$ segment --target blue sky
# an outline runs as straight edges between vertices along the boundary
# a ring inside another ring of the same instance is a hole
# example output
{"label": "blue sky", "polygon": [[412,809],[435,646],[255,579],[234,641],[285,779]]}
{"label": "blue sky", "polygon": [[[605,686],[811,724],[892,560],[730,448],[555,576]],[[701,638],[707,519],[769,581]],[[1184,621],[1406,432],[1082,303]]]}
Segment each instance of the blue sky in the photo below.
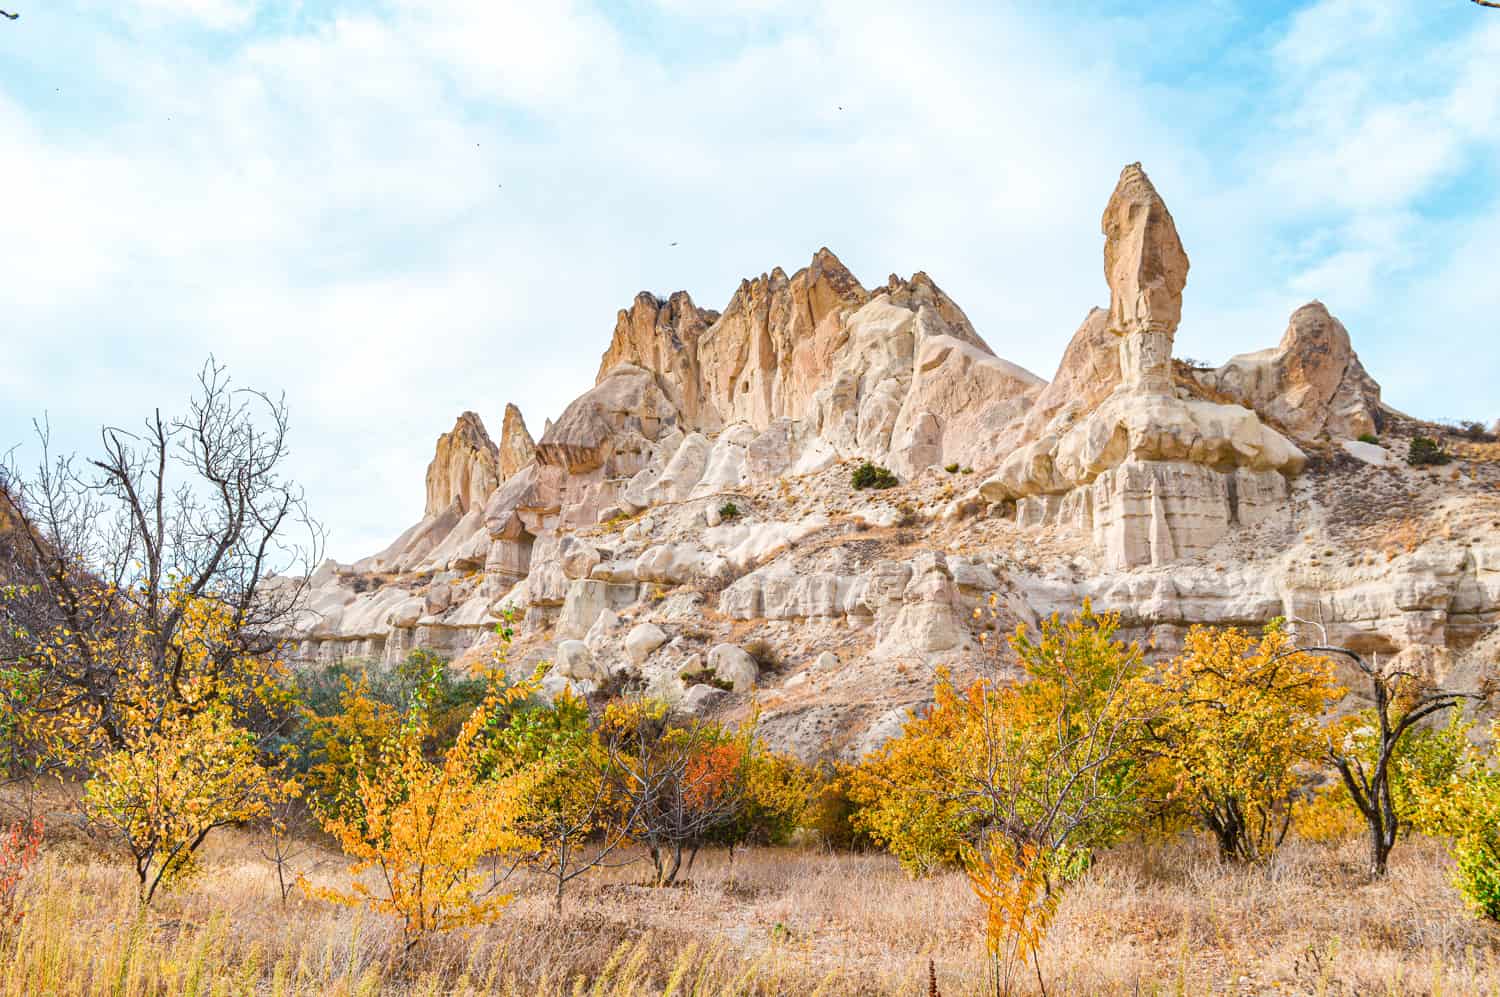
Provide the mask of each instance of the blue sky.
{"label": "blue sky", "polygon": [[1462,0],[981,4],[711,0],[630,0],[626,3],[242,0],[9,0],[22,19],[0,24],[0,235],[5,275],[0,284],[0,446],[27,440],[30,418],[47,412],[62,446],[88,448],[101,422],[128,422],[185,397],[199,363],[212,351],[243,383],[286,391],[294,419],[294,470],[331,530],[331,554],[347,561],[377,549],[419,515],[431,442],[468,408],[496,429],[505,402],[519,403],[534,431],[590,384],[618,310],[639,290],[689,290],[701,306],[722,308],[741,277],[801,265],[826,244],[869,286],[924,269],[958,300],[997,353],[1047,377],[1089,306],[1106,303],[1098,219],[1121,165],[1142,160],[1171,207],[1193,263],[1176,353],[1213,361],[1276,343],[1292,309],[1316,296],[1341,317],[1390,404],[1424,417],[1500,418],[1500,15]]}

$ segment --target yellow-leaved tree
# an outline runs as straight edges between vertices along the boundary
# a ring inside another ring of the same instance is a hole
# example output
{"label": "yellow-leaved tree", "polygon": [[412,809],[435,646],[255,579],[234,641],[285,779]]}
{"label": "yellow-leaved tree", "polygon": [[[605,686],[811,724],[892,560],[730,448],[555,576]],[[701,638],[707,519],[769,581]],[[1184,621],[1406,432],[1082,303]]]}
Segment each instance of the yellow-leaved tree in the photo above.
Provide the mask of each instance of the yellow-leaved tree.
{"label": "yellow-leaved tree", "polygon": [[1138,808],[1139,775],[1134,750],[1144,733],[1133,680],[1144,666],[1140,647],[1117,640],[1118,615],[1095,613],[1087,603],[1075,617],[1044,619],[1034,636],[1019,628],[1008,641],[1024,672],[1024,680],[1007,686],[979,680],[960,692],[943,671],[939,673],[932,706],[910,720],[901,735],[843,774],[845,789],[855,807],[851,820],[855,828],[891,850],[915,874],[959,860],[964,843],[975,844],[992,832],[1009,838],[1020,848],[1034,844],[1049,853],[1086,849],[1112,841],[1127,827]]}
{"label": "yellow-leaved tree", "polygon": [[1034,635],[1019,627],[1008,641],[1024,672],[1024,680],[1011,686],[978,681],[961,693],[940,673],[931,709],[910,721],[901,735],[844,775],[845,791],[856,809],[850,818],[855,828],[892,850],[909,870],[918,873],[939,864],[961,861],[984,908],[994,993],[1009,993],[1017,966],[1029,960],[1041,981],[1038,948],[1051,922],[1063,884],[1086,867],[1092,849],[1115,840],[1130,827],[1139,811],[1140,768],[1136,751],[1145,734],[1143,707],[1135,680],[1144,667],[1140,646],[1117,639],[1118,614],[1096,614],[1086,602],[1076,617],[1044,619]]}
{"label": "yellow-leaved tree", "polygon": [[1042,849],[1035,844],[1019,845],[1002,835],[991,835],[986,852],[966,845],[964,852],[964,863],[971,888],[985,911],[985,945],[990,958],[989,990],[996,995],[1009,994],[1016,966],[1032,961],[1044,994],[1045,986],[1036,956],[1055,916],[1062,893],[1051,889],[1048,880],[1048,863]]}
{"label": "yellow-leaved tree", "polygon": [[10,687],[0,697],[0,729],[10,741],[0,752],[0,765],[27,780],[43,773],[69,773],[86,785],[82,806],[93,827],[111,833],[134,857],[143,901],[192,866],[192,855],[213,828],[259,817],[274,797],[295,788],[277,774],[283,759],[271,750],[285,735],[292,712],[281,650],[283,636],[297,625],[321,550],[322,530],[308,513],[302,490],[285,476],[289,419],[284,401],[233,385],[225,369],[210,359],[199,376],[199,389],[177,418],[155,411],[135,430],[105,426],[98,451],[86,458],[52,453],[45,419],[37,423],[40,458],[30,473],[0,458],[0,518],[12,524],[9,542],[0,546],[0,573],[21,581],[0,587],[0,679]]}
{"label": "yellow-leaved tree", "polygon": [[893,853],[909,873],[919,876],[959,861],[962,842],[972,837],[977,821],[949,789],[955,774],[961,771],[966,737],[985,694],[983,687],[977,685],[963,692],[955,688],[946,672],[940,670],[932,705],[910,717],[901,735],[889,741],[858,763],[841,770],[840,784],[852,808],[849,818],[852,829]]}
{"label": "yellow-leaved tree", "polygon": [[265,816],[274,801],[296,794],[296,784],[264,766],[253,735],[236,724],[230,708],[218,704],[197,712],[172,714],[154,728],[134,736],[126,747],[109,752],[95,762],[93,776],[86,782],[84,800],[87,814],[96,825],[105,828],[126,847],[133,859],[142,903],[149,903],[159,888],[193,872],[196,852],[212,830]]}
{"label": "yellow-leaved tree", "polygon": [[[1500,750],[1495,739],[1500,733],[1500,725],[1492,725],[1490,747],[1483,752],[1465,742],[1459,762],[1440,780],[1406,780],[1405,791],[1406,814],[1422,831],[1447,838],[1454,863],[1452,880],[1473,910],[1492,920],[1500,920]],[[1451,724],[1449,729],[1465,730],[1460,726]]]}
{"label": "yellow-leaved tree", "polygon": [[1258,637],[1237,628],[1194,627],[1188,632],[1182,653],[1161,667],[1151,681],[1141,682],[1141,695],[1151,702],[1149,726],[1157,776],[1169,802],[1213,833],[1223,859],[1255,861],[1268,857],[1283,840],[1291,823],[1294,803],[1303,779],[1298,769],[1322,759],[1327,743],[1321,720],[1328,707],[1342,696],[1327,658],[1297,651],[1281,620],[1275,620]]}
{"label": "yellow-leaved tree", "polygon": [[485,923],[497,917],[513,897],[498,890],[502,882],[485,876],[479,867],[487,856],[534,852],[539,845],[519,826],[535,773],[528,765],[497,772],[486,760],[489,736],[509,708],[535,692],[541,674],[524,683],[494,689],[468,717],[451,745],[435,761],[427,757],[423,747],[429,721],[422,695],[407,712],[404,723],[378,746],[375,766],[359,764],[347,799],[321,810],[318,820],[353,860],[348,887],[316,887],[304,881],[304,890],[323,899],[399,917],[409,949],[433,932]]}
{"label": "yellow-leaved tree", "polygon": [[178,619],[165,653],[172,666],[164,675],[152,662],[159,639],[142,614],[126,610],[111,626],[90,634],[43,635],[31,660],[49,660],[52,648],[69,645],[113,666],[112,724],[101,721],[102,704],[48,692],[39,711],[49,731],[47,742],[52,756],[68,767],[88,772],[81,805],[92,827],[116,841],[132,856],[141,903],[149,903],[161,888],[193,872],[195,854],[214,829],[258,819],[276,802],[297,794],[297,783],[286,776],[282,759],[268,749],[278,717],[289,710],[282,662],[224,653],[234,611],[219,600],[192,594],[190,584],[176,579],[163,596]]}

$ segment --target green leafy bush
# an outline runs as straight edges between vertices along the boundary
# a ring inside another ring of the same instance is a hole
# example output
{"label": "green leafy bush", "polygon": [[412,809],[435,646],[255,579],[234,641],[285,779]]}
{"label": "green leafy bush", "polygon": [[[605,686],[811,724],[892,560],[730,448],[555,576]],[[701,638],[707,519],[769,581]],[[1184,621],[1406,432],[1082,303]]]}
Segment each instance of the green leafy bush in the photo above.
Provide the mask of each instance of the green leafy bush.
{"label": "green leafy bush", "polygon": [[1358,440],[1364,443],[1377,445],[1380,443],[1378,436],[1372,433],[1364,433],[1359,435]]}
{"label": "green leafy bush", "polygon": [[737,518],[740,514],[740,510],[734,502],[730,501],[723,504],[718,510],[721,519],[727,520]]}
{"label": "green leafy bush", "polygon": [[1456,866],[1454,873],[1455,884],[1472,908],[1490,920],[1500,920],[1500,830],[1493,825],[1479,825],[1454,842],[1453,850]]}
{"label": "green leafy bush", "polygon": [[1443,451],[1440,444],[1430,437],[1419,436],[1412,439],[1409,445],[1407,460],[1408,464],[1415,467],[1447,464],[1451,459],[1450,455]]}
{"label": "green leafy bush", "polygon": [[958,473],[960,469],[960,464],[956,463],[951,463],[945,466],[945,471],[950,474],[954,474]]}
{"label": "green leafy bush", "polygon": [[866,460],[854,471],[851,479],[852,487],[857,490],[870,489],[887,489],[897,485],[898,481],[894,474],[886,468],[876,465]]}
{"label": "green leafy bush", "polygon": [[1455,861],[1453,883],[1477,914],[1500,921],[1500,768],[1495,767],[1497,758],[1493,749],[1487,758],[1466,745],[1467,756],[1462,767],[1441,780],[1413,787],[1414,825],[1424,832],[1448,837],[1450,853]]}

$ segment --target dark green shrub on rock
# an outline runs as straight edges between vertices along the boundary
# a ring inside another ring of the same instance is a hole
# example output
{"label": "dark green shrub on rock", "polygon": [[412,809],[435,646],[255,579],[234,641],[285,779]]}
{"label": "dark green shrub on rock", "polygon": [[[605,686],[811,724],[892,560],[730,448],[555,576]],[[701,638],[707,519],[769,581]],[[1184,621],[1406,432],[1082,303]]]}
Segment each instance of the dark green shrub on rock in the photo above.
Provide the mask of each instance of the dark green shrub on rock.
{"label": "dark green shrub on rock", "polygon": [[886,468],[876,465],[866,460],[854,471],[851,479],[852,487],[857,490],[870,489],[887,489],[897,485],[898,481],[894,474]]}

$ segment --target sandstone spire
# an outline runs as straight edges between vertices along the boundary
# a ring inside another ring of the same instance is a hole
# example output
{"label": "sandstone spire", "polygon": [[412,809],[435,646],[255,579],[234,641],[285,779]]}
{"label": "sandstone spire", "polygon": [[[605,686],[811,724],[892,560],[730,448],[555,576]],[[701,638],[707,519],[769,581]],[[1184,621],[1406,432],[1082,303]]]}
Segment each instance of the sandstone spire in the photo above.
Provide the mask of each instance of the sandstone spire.
{"label": "sandstone spire", "polygon": [[1173,337],[1181,316],[1181,298],[1190,263],[1177,233],[1172,216],[1139,163],[1126,165],[1102,217],[1102,230],[1105,237],[1105,272],[1111,294],[1109,329],[1121,338],[1121,365],[1125,388],[1150,393],[1169,393],[1172,387],[1171,360]]}
{"label": "sandstone spire", "polygon": [[431,517],[440,514],[457,499],[462,512],[476,505],[482,506],[490,492],[499,484],[499,453],[478,415],[469,410],[460,415],[451,431],[438,438],[433,459],[429,465],[426,476],[426,502],[424,516]]}
{"label": "sandstone spire", "polygon": [[535,445],[518,407],[508,402],[505,408],[498,451],[498,467],[501,480],[506,480],[536,459]]}

